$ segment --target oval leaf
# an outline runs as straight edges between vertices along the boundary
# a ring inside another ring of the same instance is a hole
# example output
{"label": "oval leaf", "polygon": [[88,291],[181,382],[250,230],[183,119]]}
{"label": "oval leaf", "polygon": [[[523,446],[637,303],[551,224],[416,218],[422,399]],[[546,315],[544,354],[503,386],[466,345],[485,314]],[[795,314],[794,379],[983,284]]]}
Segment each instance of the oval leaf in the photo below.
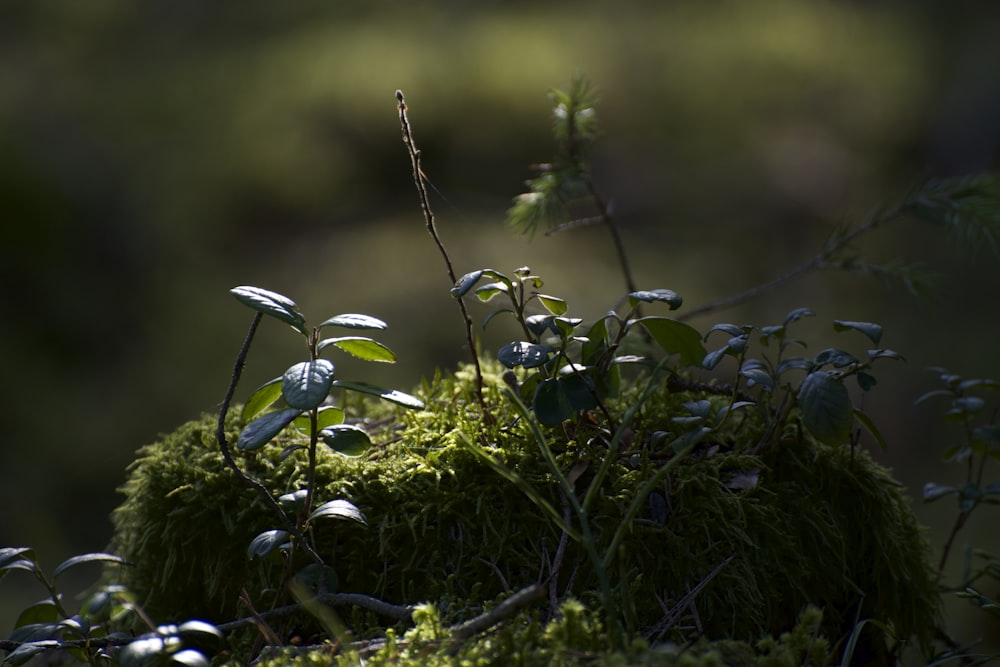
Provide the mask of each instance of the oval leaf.
{"label": "oval leaf", "polygon": [[466,294],[482,277],[485,270],[477,270],[464,275],[458,280],[450,291],[451,295],[455,298],[460,298]]}
{"label": "oval leaf", "polygon": [[806,376],[799,390],[798,399],[801,408],[804,425],[811,435],[821,442],[830,445],[840,445],[849,439],[854,416],[854,410],[846,387],[826,371],[817,371]]}
{"label": "oval leaf", "polygon": [[647,290],[633,292],[629,294],[629,300],[630,304],[633,309],[641,302],[663,302],[668,304],[670,310],[674,310],[681,306],[683,302],[682,297],[672,290],[666,289]]}
{"label": "oval leaf", "polygon": [[264,557],[275,551],[288,542],[289,534],[286,530],[275,529],[262,532],[253,539],[248,547],[247,552],[248,558],[252,559],[256,557]]}
{"label": "oval leaf", "polygon": [[362,524],[367,524],[367,521],[362,512],[352,503],[343,499],[339,499],[330,501],[316,508],[310,516],[310,520],[321,518],[332,518],[352,520]]}
{"label": "oval leaf", "polygon": [[255,310],[278,319],[288,324],[304,335],[308,336],[305,326],[305,320],[303,315],[297,311],[297,306],[292,300],[280,294],[260,288],[249,286],[239,286],[230,290],[231,294],[241,302]]}
{"label": "oval leaf", "polygon": [[256,450],[264,446],[299,415],[301,411],[297,409],[287,409],[263,415],[246,426],[240,434],[237,444],[238,449],[246,451]]}
{"label": "oval leaf", "polygon": [[424,403],[415,397],[400,391],[383,388],[363,382],[353,381],[334,380],[331,387],[347,389],[376,396],[384,400],[412,409],[420,409],[424,408]]}
{"label": "oval leaf", "polygon": [[874,323],[850,321],[834,320],[834,330],[840,332],[851,330],[855,330],[860,332],[867,336],[877,346],[881,339],[883,331],[883,327]]}
{"label": "oval leaf", "polygon": [[810,308],[805,307],[801,308],[798,308],[791,311],[786,315],[783,321],[783,326],[787,327],[790,323],[795,322],[804,317],[811,316],[815,316],[815,313]]}
{"label": "oval leaf", "polygon": [[90,553],[73,557],[68,559],[55,568],[53,572],[53,577],[57,577],[67,570],[82,563],[97,562],[110,562],[122,564],[125,563],[124,559],[116,555],[105,553]]}
{"label": "oval leaf", "polygon": [[537,297],[544,307],[552,314],[558,316],[564,315],[568,308],[566,301],[560,298],[542,294],[537,294]]}
{"label": "oval leaf", "polygon": [[336,451],[347,456],[359,456],[371,447],[371,442],[367,433],[357,426],[345,424],[339,424],[323,429],[319,434],[324,443]]}
{"label": "oval leaf", "polygon": [[377,341],[366,337],[340,337],[336,338],[325,339],[317,345],[320,350],[330,345],[335,346],[358,358],[368,361],[372,361],[392,363],[396,362],[396,357],[390,349]]}
{"label": "oval leaf", "polygon": [[854,415],[857,420],[872,436],[883,452],[885,452],[887,448],[887,444],[884,437],[876,426],[874,422],[868,415],[857,409],[854,409]]}
{"label": "oval leaf", "polygon": [[308,492],[305,488],[296,491],[284,494],[278,497],[278,501],[284,509],[290,512],[298,512],[304,507]]}
{"label": "oval leaf", "polygon": [[200,651],[193,649],[184,649],[171,655],[171,664],[182,665],[186,667],[210,667],[210,662]]}
{"label": "oval leaf", "polygon": [[327,359],[318,359],[296,364],[287,370],[282,379],[282,394],[289,406],[303,410],[310,410],[319,406],[328,396],[334,376],[334,364]]}
{"label": "oval leaf", "polygon": [[[317,431],[321,430],[328,427],[343,423],[345,416],[344,411],[339,408],[331,406],[325,406],[318,409],[317,420]],[[308,435],[311,427],[311,421],[308,413],[302,413],[297,416],[294,421],[294,426],[301,432]]]}
{"label": "oval leaf", "polygon": [[570,397],[555,377],[542,380],[538,385],[532,401],[532,408],[539,423],[546,425],[556,425],[574,416],[577,412],[572,403]]}
{"label": "oval leaf", "polygon": [[3,659],[3,664],[18,665],[23,665],[34,656],[43,652],[60,648],[60,642],[56,640],[42,640],[40,641],[28,642],[19,646]]}
{"label": "oval leaf", "polygon": [[329,326],[334,326],[353,329],[383,330],[387,328],[387,324],[378,318],[362,314],[347,313],[334,316],[326,320],[318,326],[321,328]]}
{"label": "oval leaf", "polygon": [[503,346],[498,352],[497,359],[509,368],[522,367],[528,369],[541,366],[548,362],[550,354],[555,351],[552,346],[521,341],[516,341]]}
{"label": "oval leaf", "polygon": [[664,352],[671,354],[678,354],[682,364],[689,366],[699,366],[706,355],[706,351],[702,344],[701,334],[691,326],[679,321],[670,318],[649,316],[628,322],[629,328],[637,321],[644,327]]}
{"label": "oval leaf", "polygon": [[240,416],[244,422],[251,421],[281,397],[281,386],[282,378],[278,377],[273,379],[257,388],[251,395],[244,406]]}

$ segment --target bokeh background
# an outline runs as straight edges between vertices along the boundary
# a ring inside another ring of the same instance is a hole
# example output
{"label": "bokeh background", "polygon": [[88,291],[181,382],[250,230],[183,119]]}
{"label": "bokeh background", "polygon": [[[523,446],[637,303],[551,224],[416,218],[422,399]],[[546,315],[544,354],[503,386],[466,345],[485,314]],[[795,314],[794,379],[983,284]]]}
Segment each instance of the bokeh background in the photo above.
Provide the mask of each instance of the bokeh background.
{"label": "bokeh background", "polygon": [[[503,228],[504,213],[534,164],[551,156],[549,91],[583,73],[600,89],[603,138],[593,157],[598,187],[613,202],[640,286],[674,288],[693,307],[769,279],[812,256],[837,223],[860,219],[876,204],[894,201],[919,179],[1000,167],[1000,14],[992,4],[876,1],[562,2],[295,3],[174,0],[67,2],[0,0],[0,410],[0,546],[34,546],[49,568],[73,554],[105,548],[110,536],[109,514],[135,448],[220,403],[251,313],[226,294],[235,284],[259,285],[294,297],[311,323],[340,312],[366,312],[390,322],[382,339],[400,355],[398,365],[372,368],[340,357],[341,373],[406,389],[469,356],[444,269],[423,225],[398,127],[394,90],[404,90],[427,173],[443,196],[434,198],[441,233],[461,272],[487,266],[507,270],[527,264],[546,279],[546,291],[568,298],[572,313],[589,319],[604,313],[625,289],[602,229],[587,229],[528,241]],[[871,279],[826,273],[812,275],[737,309],[697,319],[696,327],[724,321],[772,324],[794,307],[810,305],[819,315],[800,329],[820,350],[835,318],[876,321],[886,326],[885,344],[908,357],[905,366],[886,362],[866,406],[890,440],[884,460],[918,499],[924,481],[958,482],[962,470],[938,461],[955,434],[939,426],[942,405],[914,411],[913,398],[938,385],[926,366],[941,365],[968,376],[1000,377],[998,259],[989,248],[960,249],[943,231],[915,223],[891,227],[863,241],[862,250],[873,259],[920,261],[941,274],[935,295],[921,299]],[[264,327],[247,370],[241,395],[301,358],[300,343],[281,326]],[[0,634],[6,634],[18,609],[43,593],[18,574],[0,584]],[[955,508],[948,500],[928,507],[914,500],[937,551],[947,535]],[[990,507],[959,537],[1000,551]],[[962,640],[1000,633],[979,614],[952,626]],[[483,335],[487,349],[506,341],[502,325]],[[840,337],[837,343],[861,351],[863,340]]]}

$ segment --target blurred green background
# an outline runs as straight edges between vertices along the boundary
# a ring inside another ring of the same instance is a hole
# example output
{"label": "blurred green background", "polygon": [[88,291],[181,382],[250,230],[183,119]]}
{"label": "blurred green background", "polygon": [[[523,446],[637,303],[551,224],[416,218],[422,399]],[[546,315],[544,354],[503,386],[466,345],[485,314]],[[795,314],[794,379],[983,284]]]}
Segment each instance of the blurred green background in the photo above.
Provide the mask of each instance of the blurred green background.
{"label": "blurred green background", "polygon": [[[0,0],[0,360],[4,432],[0,452],[0,546],[33,546],[50,568],[70,555],[106,547],[117,487],[136,448],[219,403],[251,314],[226,293],[235,284],[259,285],[294,297],[311,323],[339,312],[366,312],[390,322],[382,339],[400,355],[395,367],[373,367],[339,358],[342,374],[403,388],[467,358],[459,315],[447,292],[450,282],[423,225],[398,127],[394,90],[403,89],[427,174],[445,197],[434,200],[441,233],[462,272],[489,265],[503,271],[527,264],[546,279],[546,291],[568,298],[572,314],[592,319],[606,311],[624,290],[602,229],[528,239],[514,238],[502,225],[506,208],[530,175],[528,165],[551,156],[549,91],[582,72],[601,90],[604,137],[593,157],[598,186],[613,201],[641,288],[672,287],[693,307],[771,278],[814,254],[837,222],[860,219],[873,205],[900,197],[918,178],[996,169],[1000,157],[1000,12],[985,4],[918,2],[496,2],[366,3],[161,0],[74,2]],[[924,481],[957,481],[962,470],[937,464],[952,435],[938,426],[939,404],[917,413],[911,401],[937,384],[927,365],[941,365],[968,376],[998,376],[998,261],[988,248],[960,251],[941,231],[913,224],[880,231],[863,245],[873,258],[919,260],[943,274],[936,296],[918,301],[901,289],[850,275],[815,274],[733,311],[698,319],[701,328],[718,321],[774,323],[793,307],[808,305],[819,315],[800,329],[820,348],[834,318],[878,321],[886,326],[884,344],[908,356],[907,365],[886,364],[866,405],[891,442],[883,458],[917,498]],[[301,358],[300,343],[281,326],[262,329],[240,395]],[[11,576],[0,587],[0,628],[9,628],[18,607],[43,592]],[[938,550],[955,509],[947,502],[918,509]],[[964,536],[997,550],[996,515],[986,508]],[[954,631],[964,641],[997,632],[999,627],[968,623]],[[488,350],[505,341],[499,325],[483,337]]]}

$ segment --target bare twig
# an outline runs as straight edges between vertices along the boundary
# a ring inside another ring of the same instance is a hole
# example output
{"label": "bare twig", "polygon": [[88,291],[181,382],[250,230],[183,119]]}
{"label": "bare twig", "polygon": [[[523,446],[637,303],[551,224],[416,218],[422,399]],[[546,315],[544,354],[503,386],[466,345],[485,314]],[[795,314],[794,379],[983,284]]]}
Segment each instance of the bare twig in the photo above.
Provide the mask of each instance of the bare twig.
{"label": "bare twig", "polygon": [[[448,275],[453,285],[459,281],[449,255],[436,229],[435,218],[430,204],[426,185],[427,179],[421,164],[421,153],[415,145],[407,113],[407,107],[402,90],[396,90],[396,96],[403,140],[411,161],[413,175],[427,229],[435,243],[445,263]],[[476,373],[478,399],[485,419],[492,420],[492,414],[487,407],[484,396],[484,382],[473,330],[473,323],[462,298],[458,296],[457,300],[461,314],[465,324],[466,336]]]}
{"label": "bare twig", "polygon": [[[367,595],[355,593],[336,593],[316,597],[315,601],[332,606],[355,606],[363,608],[383,616],[400,620],[406,620],[411,617],[414,607],[410,606],[396,605]],[[302,611],[305,607],[301,604],[292,604],[265,611],[259,612],[252,616],[221,624],[216,627],[221,631],[227,633],[247,626],[256,624],[257,620],[285,616]]]}
{"label": "bare twig", "polygon": [[687,592],[664,616],[664,617],[646,633],[647,639],[660,638],[679,620],[684,610],[690,608],[700,633],[700,622],[696,609],[693,605],[695,598],[707,585],[736,555],[730,555],[720,563],[692,589]]}
{"label": "bare twig", "polygon": [[485,630],[510,617],[528,605],[545,597],[545,586],[533,584],[522,589],[502,602],[494,608],[467,621],[447,628],[452,639],[465,639]]}

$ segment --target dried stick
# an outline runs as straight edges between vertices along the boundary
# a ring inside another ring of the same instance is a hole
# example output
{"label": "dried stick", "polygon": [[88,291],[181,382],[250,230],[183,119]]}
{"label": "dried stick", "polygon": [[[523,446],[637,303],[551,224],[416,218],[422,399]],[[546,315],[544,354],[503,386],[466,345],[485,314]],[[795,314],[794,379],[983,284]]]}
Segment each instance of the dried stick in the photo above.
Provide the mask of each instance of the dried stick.
{"label": "dried stick", "polygon": [[[427,229],[435,243],[445,263],[448,275],[453,285],[459,281],[449,255],[437,231],[433,212],[430,205],[426,184],[427,178],[421,166],[421,151],[416,148],[407,114],[407,107],[402,90],[396,90],[396,96],[403,140],[411,161],[413,176]],[[465,326],[467,342],[471,352],[476,375],[477,395],[485,419],[492,420],[492,414],[487,407],[484,396],[484,382],[473,331],[473,323],[465,305],[463,298],[459,297],[457,301]]]}

